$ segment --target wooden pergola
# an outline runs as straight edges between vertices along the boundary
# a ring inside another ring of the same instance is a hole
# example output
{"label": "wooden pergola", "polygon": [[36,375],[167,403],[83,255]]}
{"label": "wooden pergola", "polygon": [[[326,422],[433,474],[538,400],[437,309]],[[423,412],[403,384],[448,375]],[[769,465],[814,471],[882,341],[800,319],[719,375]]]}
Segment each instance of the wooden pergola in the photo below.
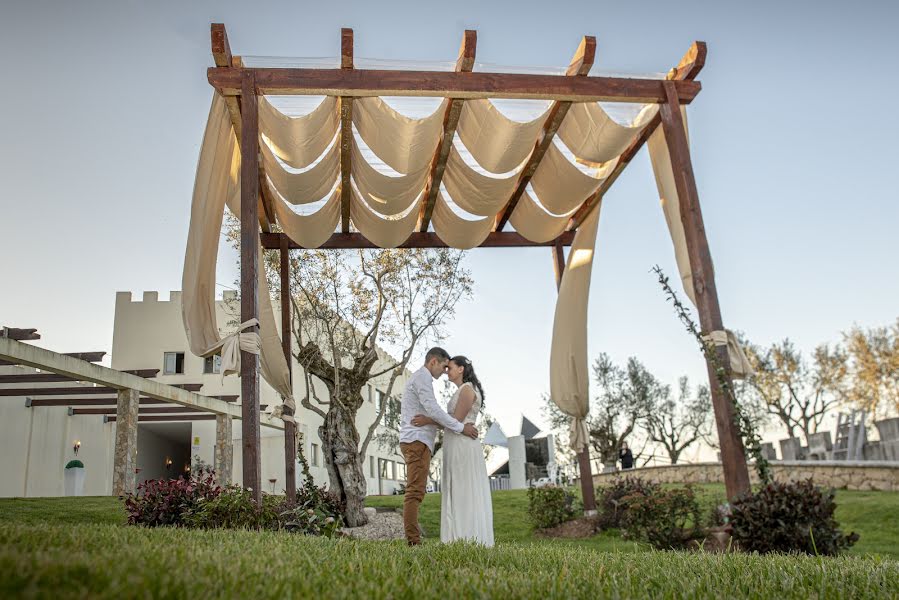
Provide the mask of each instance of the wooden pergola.
{"label": "wooden pergola", "polygon": [[[341,30],[340,69],[291,68],[250,68],[232,54],[224,24],[211,24],[212,52],[215,65],[207,70],[208,83],[224,96],[240,148],[241,240],[241,322],[258,317],[257,279],[259,247],[280,251],[281,282],[287,281],[288,250],[303,247],[283,233],[273,232],[274,210],[259,151],[258,95],[322,95],[339,97],[340,127],[341,227],[320,247],[332,249],[375,248],[361,233],[350,231],[350,192],[353,102],[355,98],[375,96],[425,96],[447,98],[442,135],[433,158],[416,229],[400,248],[435,248],[448,246],[428,228],[464,102],[469,99],[551,99],[552,105],[535,146],[506,205],[496,214],[492,231],[479,247],[500,248],[547,246],[551,249],[558,284],[565,266],[564,247],[571,245],[576,231],[658,127],[663,128],[674,171],[702,332],[723,330],[723,325],[684,124],[680,108],[694,99],[702,87],[696,79],[706,60],[706,44],[696,41],[664,80],[588,76],[595,59],[596,40],[589,36],[582,38],[565,75],[543,75],[475,72],[476,31],[465,31],[454,72],[354,69],[353,30]],[[574,102],[658,103],[661,109],[620,156],[613,172],[571,217],[566,231],[551,242],[536,243],[504,228]],[[241,352],[243,452],[243,483],[261,497],[259,421],[259,355]],[[733,408],[719,386],[712,364],[708,368],[728,498],[750,489],[743,443],[734,424]],[[295,494],[295,425],[285,422],[285,453],[288,495]],[[585,510],[595,510],[589,447],[578,455]],[[290,312],[282,310],[283,351],[290,365]],[[281,285],[282,307],[289,304],[288,286]],[[721,364],[729,365],[726,348],[720,346]]]}

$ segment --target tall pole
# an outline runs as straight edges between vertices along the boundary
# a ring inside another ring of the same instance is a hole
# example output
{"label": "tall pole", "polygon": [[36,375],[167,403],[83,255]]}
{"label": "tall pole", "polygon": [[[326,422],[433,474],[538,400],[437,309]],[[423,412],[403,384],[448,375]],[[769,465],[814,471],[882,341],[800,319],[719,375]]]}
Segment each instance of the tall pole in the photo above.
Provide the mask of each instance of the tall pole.
{"label": "tall pole", "polygon": [[[280,296],[282,327],[282,347],[288,367],[292,388],[291,323],[289,258],[288,241],[286,236],[280,236]],[[296,442],[296,424],[285,420],[284,424],[286,496],[290,502],[296,502],[296,459],[297,455]]]}
{"label": "tall pole", "polygon": [[[241,322],[258,318],[258,272],[259,234],[258,211],[259,188],[258,141],[258,116],[255,75],[252,70],[246,70],[242,72],[241,92],[241,252]],[[252,494],[257,503],[261,502],[261,476],[259,398],[259,355],[241,350],[242,453],[243,486],[252,490]],[[246,330],[258,333],[258,325]]]}
{"label": "tall pole", "polygon": [[[660,106],[660,113],[678,196],[681,219],[684,229],[701,329],[704,334],[724,329],[717,293],[710,251],[706,235],[679,101],[674,82],[666,81],[664,86],[667,101]],[[745,452],[741,436],[734,422],[734,410],[730,400],[724,393],[719,383],[714,364],[707,358],[707,362],[712,400],[719,440],[727,495],[730,500],[751,489]],[[730,364],[726,346],[715,346],[718,361],[728,373],[726,378],[730,379]]]}
{"label": "tall pole", "polygon": [[[593,479],[590,461],[589,443],[577,456],[579,468],[582,496],[585,513],[591,515],[596,513],[596,508],[595,493],[593,485]],[[564,246],[558,238],[552,249],[554,270],[556,278],[557,288],[557,292],[560,287],[565,268]]]}

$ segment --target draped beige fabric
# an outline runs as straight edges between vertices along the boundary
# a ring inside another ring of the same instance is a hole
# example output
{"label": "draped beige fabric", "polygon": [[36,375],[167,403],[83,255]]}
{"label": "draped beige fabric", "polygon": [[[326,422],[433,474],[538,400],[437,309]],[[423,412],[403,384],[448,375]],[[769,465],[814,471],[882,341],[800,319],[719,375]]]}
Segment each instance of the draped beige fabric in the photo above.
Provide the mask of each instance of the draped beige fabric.
{"label": "draped beige fabric", "polygon": [[515,209],[510,216],[509,221],[516,231],[531,241],[541,243],[553,240],[564,232],[568,224],[570,217],[577,211],[577,207],[570,212],[560,215],[550,214],[544,209],[525,191],[522,195]]}
{"label": "draped beige fabric", "polygon": [[387,175],[380,172],[368,163],[354,140],[352,146],[352,163],[353,180],[363,200],[377,212],[381,214],[390,215],[405,212],[418,198],[423,192],[430,170],[430,164],[415,172],[406,175],[394,176]]}
{"label": "draped beige fabric", "polygon": [[743,379],[754,374],[754,370],[736,336],[731,330],[718,330],[702,337],[705,341],[716,346],[726,346],[732,375],[733,379]]}
{"label": "draped beige fabric", "polygon": [[595,163],[603,163],[620,155],[631,143],[643,128],[658,112],[658,104],[646,105],[629,126],[622,125],[613,120],[597,102],[577,103],[572,104],[557,133],[560,138],[576,157]]}
{"label": "draped beige fabric", "polygon": [[487,217],[477,220],[467,220],[456,214],[448,204],[442,194],[438,192],[432,216],[432,222],[437,236],[445,243],[453,248],[468,249],[479,246],[487,237],[491,231],[494,223],[494,217]]}
{"label": "draped beige fabric", "polygon": [[450,151],[443,179],[443,184],[453,202],[463,210],[477,216],[494,216],[508,201],[518,182],[519,177],[517,173],[505,178],[493,178],[478,172],[466,163],[454,146]]}
{"label": "draped beige fabric", "polygon": [[274,152],[280,159],[294,168],[300,169],[308,166],[321,156],[336,135],[339,123],[339,115],[337,109],[337,99],[333,97],[325,97],[321,104],[308,114],[297,117],[288,116],[276,109],[263,95],[258,98],[260,132],[268,139]]}
{"label": "draped beige fabric", "polygon": [[276,196],[273,200],[274,209],[279,225],[291,240],[306,248],[316,248],[322,245],[333,234],[340,219],[340,189],[335,189],[323,206],[313,213],[306,215],[297,214],[281,198]]}
{"label": "draped beige fabric", "polygon": [[552,399],[562,411],[572,417],[570,443],[575,452],[579,452],[586,447],[589,437],[585,421],[589,411],[589,375],[587,353],[587,309],[598,222],[601,205],[597,205],[577,230],[568,258],[562,279],[555,311],[550,362],[550,386]]}
{"label": "draped beige fabric", "polygon": [[350,210],[351,220],[357,229],[369,240],[381,248],[394,248],[405,242],[414,230],[418,220],[421,201],[416,202],[406,213],[389,216],[382,216],[374,212],[360,197],[354,188],[351,195]]}
{"label": "draped beige fabric", "polygon": [[272,151],[264,141],[260,143],[263,166],[266,174],[274,187],[285,200],[295,205],[304,204],[319,201],[324,198],[333,187],[340,174],[340,144],[334,143],[319,162],[304,171],[298,172],[290,172],[278,161]]}
{"label": "draped beige fabric", "polygon": [[434,113],[422,119],[414,119],[401,114],[379,97],[355,98],[353,105],[353,124],[368,147],[382,160],[393,169],[402,174],[416,173],[430,164],[442,132],[443,120],[447,103],[445,98]]}
{"label": "draped beige fabric", "polygon": [[549,108],[533,120],[526,122],[519,122],[508,118],[488,99],[475,99],[464,102],[456,132],[460,139],[478,164],[486,170],[498,174],[506,173],[515,169],[531,154],[549,112]]}
{"label": "draped beige fabric", "polygon": [[242,331],[244,323],[239,330],[224,338],[219,334],[215,300],[215,276],[218,249],[225,204],[238,218],[240,214],[240,157],[227,109],[221,96],[215,92],[201,149],[194,191],[182,283],[182,316],[190,349],[197,356],[207,356],[221,350],[229,356],[228,370],[234,370],[233,359],[236,347],[252,352],[255,347],[259,348],[262,377],[283,397],[286,406],[294,407],[288,367],[282,350],[263,268],[259,268],[259,335]]}
{"label": "draped beige fabric", "polygon": [[554,214],[565,214],[580,206],[585,200],[597,190],[602,182],[614,169],[617,159],[608,162],[594,172],[593,176],[583,172],[567,158],[555,144],[550,144],[548,150],[541,161],[530,183],[538,199],[545,209]]}

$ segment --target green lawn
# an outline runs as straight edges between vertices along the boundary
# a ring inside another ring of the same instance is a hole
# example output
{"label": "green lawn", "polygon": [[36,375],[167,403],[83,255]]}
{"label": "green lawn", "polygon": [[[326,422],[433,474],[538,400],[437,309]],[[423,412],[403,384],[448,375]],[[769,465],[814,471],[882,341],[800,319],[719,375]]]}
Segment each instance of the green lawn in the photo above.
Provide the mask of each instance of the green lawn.
{"label": "green lawn", "polygon": [[[899,494],[845,491],[839,495],[841,521],[863,535],[854,556],[831,558],[656,552],[628,543],[609,533],[583,542],[534,539],[526,518],[526,494],[518,490],[494,494],[496,549],[429,543],[419,548],[408,548],[401,542],[366,542],[309,538],[281,532],[199,531],[127,527],[120,503],[114,498],[0,499],[0,598],[263,598],[337,597],[414,598],[636,597],[669,598],[899,598],[899,565],[896,548]],[[421,520],[431,541],[439,536],[439,494],[426,497]],[[403,497],[370,497],[369,505],[399,506]],[[711,499],[721,491],[709,485],[701,491]]]}

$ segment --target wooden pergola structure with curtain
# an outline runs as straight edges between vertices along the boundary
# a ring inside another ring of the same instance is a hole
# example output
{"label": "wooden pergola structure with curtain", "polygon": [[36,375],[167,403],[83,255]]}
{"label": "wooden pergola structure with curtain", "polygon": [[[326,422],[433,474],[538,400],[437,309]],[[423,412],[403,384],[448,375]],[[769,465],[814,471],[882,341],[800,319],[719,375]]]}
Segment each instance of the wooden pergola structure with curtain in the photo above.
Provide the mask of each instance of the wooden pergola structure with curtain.
{"label": "wooden pergola structure with curtain", "polygon": [[[259,317],[258,281],[260,248],[280,251],[282,283],[287,279],[288,251],[305,246],[273,227],[279,222],[272,192],[267,183],[260,145],[260,95],[321,95],[338,98],[340,172],[337,189],[340,203],[339,228],[317,247],[336,249],[379,247],[359,231],[351,230],[351,187],[354,101],[379,96],[429,96],[445,99],[441,133],[430,163],[415,227],[398,248],[432,248],[448,246],[432,228],[432,219],[465,102],[480,99],[539,99],[553,102],[512,192],[492,218],[492,227],[477,247],[506,248],[541,246],[551,248],[557,281],[560,285],[565,267],[564,247],[571,246],[580,227],[598,207],[618,176],[657,130],[663,130],[675,183],[700,324],[704,333],[723,329],[709,247],[705,233],[681,107],[692,102],[702,88],[696,78],[706,61],[706,44],[697,41],[664,79],[648,79],[588,76],[595,59],[596,40],[584,36],[564,76],[475,72],[476,31],[465,31],[454,71],[371,70],[354,68],[353,30],[341,30],[340,69],[246,67],[240,57],[232,55],[224,25],[211,25],[214,66],[207,70],[208,83],[223,97],[240,150],[239,184],[241,233],[241,322]],[[604,180],[588,197],[576,199],[579,206],[569,217],[566,228],[551,240],[536,242],[506,227],[574,104],[601,102],[653,104],[659,108],[618,156]],[[258,495],[261,489],[259,425],[259,354],[241,352],[243,452],[243,483]],[[710,383],[728,496],[732,498],[750,487],[743,443],[734,424],[733,408],[723,393],[709,364]],[[288,495],[295,495],[295,425],[285,421],[285,454]],[[578,456],[585,509],[595,509],[588,445]],[[290,365],[290,310],[282,310],[283,354]],[[281,284],[281,303],[287,307],[289,286]],[[718,347],[723,364],[728,364],[726,348]]]}

